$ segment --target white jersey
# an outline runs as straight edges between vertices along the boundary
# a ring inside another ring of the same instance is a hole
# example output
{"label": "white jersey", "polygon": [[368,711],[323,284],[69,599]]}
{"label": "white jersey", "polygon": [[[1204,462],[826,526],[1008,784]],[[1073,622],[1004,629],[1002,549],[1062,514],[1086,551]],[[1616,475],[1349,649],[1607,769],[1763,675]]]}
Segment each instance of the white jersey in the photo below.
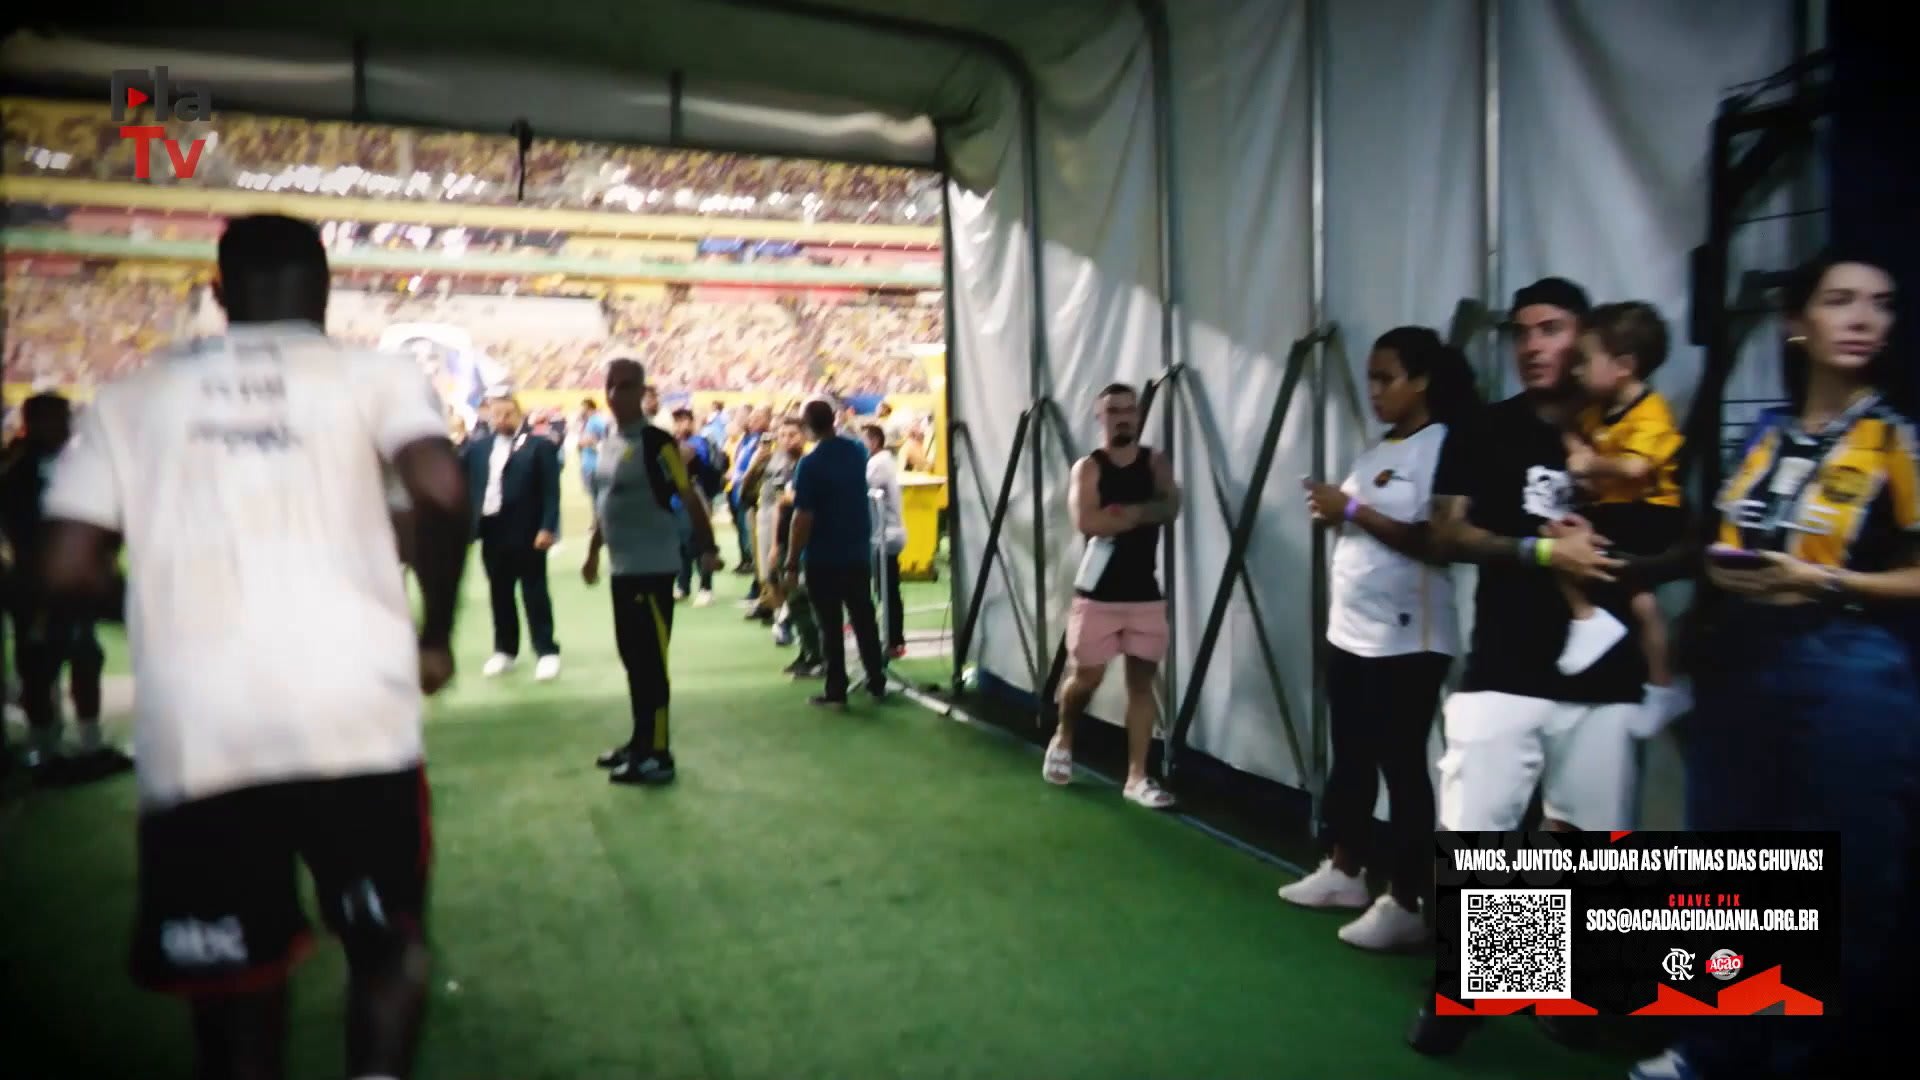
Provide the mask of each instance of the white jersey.
{"label": "white jersey", "polygon": [[263,783],[400,770],[422,760],[422,740],[416,635],[390,520],[386,467],[400,447],[422,439],[446,437],[436,393],[412,360],[347,347],[306,322],[251,325],[162,354],[138,373],[101,388],[57,464],[45,501],[45,515],[109,529],[124,536],[128,567],[127,628],[135,681],[135,756],[143,805],[156,808]]}
{"label": "white jersey", "polygon": [[898,476],[897,463],[891,451],[883,448],[880,452],[870,455],[866,465],[866,477],[869,490],[882,493],[883,519],[879,524],[888,554],[896,555],[904,551],[907,540],[903,512],[903,495]]}
{"label": "white jersey", "polygon": [[[1450,570],[1433,566],[1394,551],[1354,524],[1343,525],[1334,550],[1327,640],[1339,649],[1368,658],[1427,652],[1458,655],[1459,632]],[[1432,424],[1403,440],[1384,440],[1361,455],[1340,490],[1387,517],[1404,522],[1428,521],[1434,474],[1447,431],[1444,425]]]}

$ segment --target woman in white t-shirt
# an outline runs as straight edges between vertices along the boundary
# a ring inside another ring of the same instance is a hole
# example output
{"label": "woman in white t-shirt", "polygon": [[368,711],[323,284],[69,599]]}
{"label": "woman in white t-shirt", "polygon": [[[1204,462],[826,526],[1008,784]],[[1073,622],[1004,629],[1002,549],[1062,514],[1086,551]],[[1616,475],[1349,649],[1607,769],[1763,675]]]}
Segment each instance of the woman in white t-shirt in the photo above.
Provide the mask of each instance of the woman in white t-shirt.
{"label": "woman in white t-shirt", "polygon": [[[1467,359],[1425,327],[1399,327],[1376,341],[1368,361],[1369,395],[1376,417],[1389,427],[1385,438],[1362,454],[1341,486],[1305,481],[1309,507],[1317,524],[1337,531],[1331,578],[1327,677],[1333,762],[1325,793],[1321,834],[1330,852],[1314,873],[1279,890],[1281,898],[1304,907],[1365,910],[1363,915],[1339,929],[1341,939],[1360,948],[1391,950],[1417,946],[1428,936],[1419,904],[1432,891],[1434,795],[1428,770],[1427,740],[1443,683],[1460,641],[1449,569],[1423,561],[1422,524],[1427,520],[1433,477],[1448,426],[1479,405]],[[1375,843],[1373,812],[1382,775],[1390,798],[1390,841],[1382,851]],[[1371,901],[1364,874],[1368,865],[1387,873],[1390,889]]]}

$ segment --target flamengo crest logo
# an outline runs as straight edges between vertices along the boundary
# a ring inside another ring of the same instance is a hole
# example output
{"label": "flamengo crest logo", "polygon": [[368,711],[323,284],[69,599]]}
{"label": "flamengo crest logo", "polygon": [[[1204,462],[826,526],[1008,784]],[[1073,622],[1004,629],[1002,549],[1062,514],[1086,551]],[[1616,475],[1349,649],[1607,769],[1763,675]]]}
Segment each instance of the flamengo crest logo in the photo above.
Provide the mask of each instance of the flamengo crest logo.
{"label": "flamengo crest logo", "polygon": [[[164,146],[176,177],[191,180],[207,139],[192,139],[183,153],[180,140],[169,138],[163,121],[207,121],[213,118],[211,94],[204,84],[170,82],[167,67],[159,66],[150,70],[118,69],[111,73],[110,103],[113,121],[124,124],[120,129],[121,139],[133,141],[135,150],[135,177],[151,180],[151,142],[157,140]],[[158,124],[126,124],[130,110],[151,102]]]}

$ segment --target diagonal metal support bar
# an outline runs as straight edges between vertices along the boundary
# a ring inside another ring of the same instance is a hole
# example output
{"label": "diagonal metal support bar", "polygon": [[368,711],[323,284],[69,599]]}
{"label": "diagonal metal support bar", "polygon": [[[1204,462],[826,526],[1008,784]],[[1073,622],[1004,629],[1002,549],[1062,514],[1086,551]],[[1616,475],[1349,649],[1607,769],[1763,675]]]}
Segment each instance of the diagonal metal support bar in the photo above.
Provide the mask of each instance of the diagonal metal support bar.
{"label": "diagonal metal support bar", "polygon": [[[1000,550],[1000,542],[1023,449],[1038,407],[1023,412],[1018,419],[1012,448],[1003,474],[999,496],[991,503],[993,510],[980,564],[966,611],[955,639],[954,662],[957,681],[966,664],[984,601],[988,579],[996,562],[1000,565],[1018,602],[1012,572]],[[950,457],[965,444],[970,462],[977,465],[971,469],[983,506],[988,502],[977,466],[978,451],[964,422],[952,423]],[[1028,616],[1016,611],[1024,655],[1028,658],[1029,674],[1037,681],[1039,676],[1031,642],[1027,639],[1024,620]]]}
{"label": "diagonal metal support bar", "polygon": [[1221,632],[1234,587],[1244,577],[1245,561],[1261,502],[1294,393],[1305,371],[1308,355],[1337,331],[1331,323],[1294,342],[1288,354],[1285,374],[1260,447],[1242,506],[1233,524],[1226,566],[1219,580],[1203,633],[1195,653],[1194,666],[1166,747],[1165,769],[1170,775],[1196,714],[1202,686]]}
{"label": "diagonal metal support bar", "polygon": [[[1026,606],[1018,591],[1011,567],[1003,550],[996,545],[992,552],[994,560],[1001,568],[1009,583],[1008,598],[1014,609],[1016,631],[1021,636],[1022,656],[1031,656],[1033,648],[1028,638],[1027,627],[1032,621],[1032,613]],[[978,505],[987,506],[992,501],[978,467],[978,451],[973,442],[970,429],[963,421],[957,426],[951,451],[964,445],[969,456],[969,473],[972,477]],[[962,666],[955,666],[956,685],[962,670]]]}
{"label": "diagonal metal support bar", "polygon": [[[1287,695],[1284,679],[1274,658],[1276,653],[1258,598],[1256,589],[1243,560],[1236,570],[1235,577],[1248,606],[1262,662],[1279,711],[1284,735],[1294,767],[1304,776],[1308,773]],[[1231,531],[1234,523],[1229,498],[1218,476],[1213,475],[1211,484],[1222,523]]]}

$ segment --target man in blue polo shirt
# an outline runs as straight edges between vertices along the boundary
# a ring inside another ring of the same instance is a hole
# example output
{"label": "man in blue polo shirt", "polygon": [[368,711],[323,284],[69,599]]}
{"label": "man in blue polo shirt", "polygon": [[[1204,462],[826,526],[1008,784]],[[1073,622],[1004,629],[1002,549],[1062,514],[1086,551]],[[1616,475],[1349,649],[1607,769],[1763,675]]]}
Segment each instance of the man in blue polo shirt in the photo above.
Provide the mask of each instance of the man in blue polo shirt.
{"label": "man in blue polo shirt", "polygon": [[887,683],[873,599],[870,563],[871,525],[865,468],[867,455],[862,443],[837,435],[833,405],[820,399],[806,404],[802,419],[817,445],[800,461],[794,480],[794,514],[784,572],[791,586],[796,586],[804,562],[807,590],[819,622],[826,669],[824,692],[811,698],[812,705],[842,707],[847,703],[849,686],[843,627],[851,624],[859,646],[869,692],[878,700],[885,700]]}

